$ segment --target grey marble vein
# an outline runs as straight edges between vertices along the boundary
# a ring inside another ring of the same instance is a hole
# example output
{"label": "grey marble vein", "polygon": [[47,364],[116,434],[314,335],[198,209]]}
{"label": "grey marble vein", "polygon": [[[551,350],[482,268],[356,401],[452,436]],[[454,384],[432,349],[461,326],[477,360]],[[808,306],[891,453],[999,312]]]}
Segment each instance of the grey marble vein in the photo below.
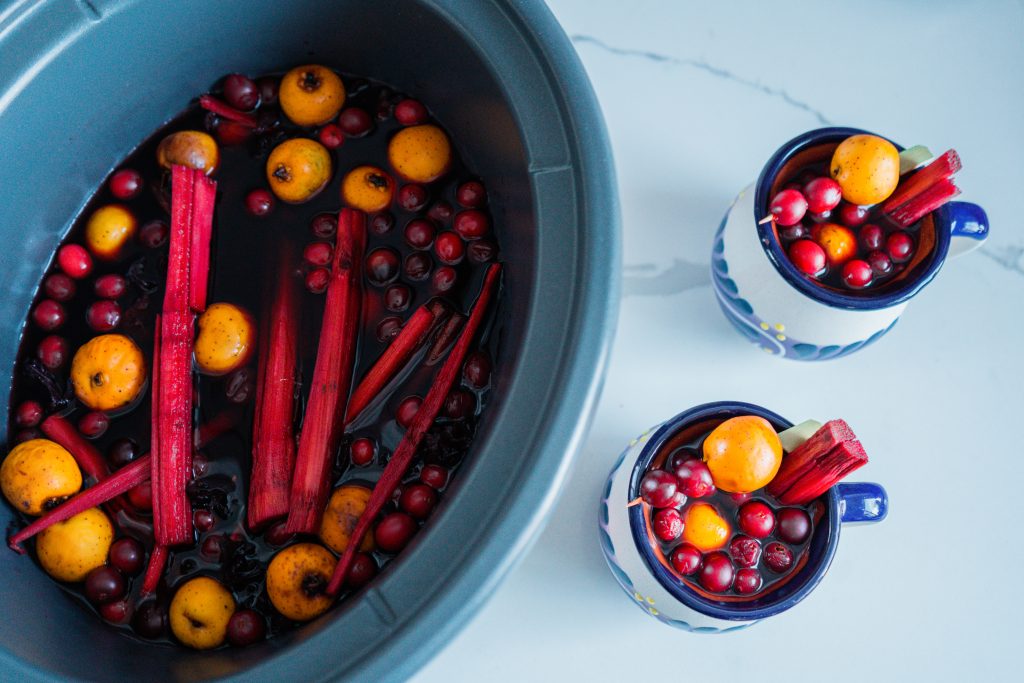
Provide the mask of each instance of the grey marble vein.
{"label": "grey marble vein", "polygon": [[704,286],[710,284],[710,274],[708,265],[689,262],[676,258],[668,267],[659,270],[655,264],[647,263],[624,266],[623,296],[670,296],[688,290]]}
{"label": "grey marble vein", "polygon": [[1018,245],[1013,245],[997,246],[983,246],[979,251],[984,255],[995,262],[1004,269],[1018,274],[1024,276],[1024,246]]}
{"label": "grey marble vein", "polygon": [[760,92],[766,95],[780,99],[789,105],[812,115],[823,125],[833,124],[824,114],[807,103],[794,98],[782,89],[772,87],[738,75],[726,69],[714,65],[702,59],[684,58],[643,50],[613,46],[593,36],[575,33],[571,38],[574,43],[592,45],[615,55],[639,58],[658,63],[691,67]]}

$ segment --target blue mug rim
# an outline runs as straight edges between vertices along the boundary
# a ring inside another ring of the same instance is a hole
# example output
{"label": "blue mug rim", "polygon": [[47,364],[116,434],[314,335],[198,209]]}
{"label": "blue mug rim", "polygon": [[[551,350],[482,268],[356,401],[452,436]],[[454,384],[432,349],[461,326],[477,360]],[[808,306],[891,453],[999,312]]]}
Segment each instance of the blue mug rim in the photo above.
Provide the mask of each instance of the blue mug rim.
{"label": "blue mug rim", "polygon": [[[827,521],[825,547],[811,573],[797,589],[783,599],[757,608],[745,607],[743,602],[728,604],[713,604],[683,583],[655,557],[653,549],[648,541],[642,507],[638,505],[628,508],[630,528],[634,543],[647,568],[663,588],[687,607],[707,616],[724,620],[739,621],[752,621],[774,616],[795,606],[815,589],[829,569],[838,545],[841,523],[840,498],[834,485],[827,493]],[[754,415],[767,419],[777,430],[790,428],[793,423],[765,408],[749,403],[733,401],[720,401],[695,406],[675,416],[661,425],[644,446],[633,467],[627,491],[627,501],[637,498],[640,480],[652,460],[669,438],[689,423],[710,418]]]}
{"label": "blue mug rim", "polygon": [[[935,211],[935,245],[927,263],[919,274],[897,287],[879,294],[866,296],[849,295],[831,290],[814,283],[791,263],[775,236],[770,223],[758,224],[764,216],[763,207],[768,207],[770,188],[783,165],[797,153],[809,146],[826,142],[840,141],[852,135],[862,134],[879,135],[865,130],[849,127],[825,127],[805,132],[788,141],[775,152],[762,169],[755,186],[754,219],[760,242],[769,260],[786,281],[801,293],[816,301],[832,307],[851,310],[877,310],[905,303],[931,282],[946,260],[951,240],[950,218],[946,204]],[[889,139],[901,152],[904,147]]]}

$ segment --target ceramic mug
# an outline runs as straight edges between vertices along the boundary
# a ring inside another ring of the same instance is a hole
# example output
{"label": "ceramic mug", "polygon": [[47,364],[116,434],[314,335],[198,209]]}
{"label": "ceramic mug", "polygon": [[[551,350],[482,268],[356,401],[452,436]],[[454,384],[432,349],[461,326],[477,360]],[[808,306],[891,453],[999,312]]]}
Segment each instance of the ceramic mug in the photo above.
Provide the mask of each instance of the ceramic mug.
{"label": "ceramic mug", "polygon": [[786,143],[768,160],[755,184],[744,189],[734,201],[715,234],[712,255],[712,282],[721,309],[733,325],[745,336],[769,354],[800,360],[822,360],[842,357],[875,342],[894,326],[910,299],[932,280],[948,257],[964,253],[980,246],[988,234],[988,219],[982,207],[967,202],[949,202],[922,220],[916,239],[919,248],[905,270],[874,293],[846,293],[817,284],[794,267],[781,247],[772,222],[758,224],[768,212],[769,201],[795,171],[809,163],[828,160],[837,144],[851,135],[868,133],[860,129],[830,127],[807,132]]}
{"label": "ceramic mug", "polygon": [[710,430],[726,419],[740,415],[756,415],[767,419],[778,432],[793,426],[780,416],[759,406],[738,402],[717,402],[694,407],[653,428],[631,442],[618,458],[607,480],[599,510],[600,543],[609,568],[623,590],[646,613],[669,625],[696,633],[720,633],[738,630],[791,608],[813,591],[828,570],[838,546],[841,526],[853,523],[882,521],[887,513],[887,494],[880,485],[871,483],[839,483],[824,494],[824,515],[814,526],[808,549],[808,561],[784,584],[752,599],[738,602],[717,601],[702,596],[688,586],[657,558],[648,535],[642,505],[626,506],[638,496],[640,481],[652,461],[670,440],[691,430],[694,438]]}

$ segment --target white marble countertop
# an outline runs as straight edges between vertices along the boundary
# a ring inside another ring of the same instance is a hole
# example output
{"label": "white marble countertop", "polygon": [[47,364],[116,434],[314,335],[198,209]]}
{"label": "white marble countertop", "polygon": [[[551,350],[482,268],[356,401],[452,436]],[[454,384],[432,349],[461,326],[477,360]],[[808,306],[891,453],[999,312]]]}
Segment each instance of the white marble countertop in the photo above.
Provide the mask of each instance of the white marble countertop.
{"label": "white marble countertop", "polygon": [[[624,291],[616,344],[596,421],[548,527],[522,563],[462,633],[414,678],[419,683],[465,680],[799,680],[1005,680],[1017,675],[1024,597],[1023,481],[1024,363],[1024,234],[1019,203],[1024,189],[1024,2],[830,2],[803,3],[552,0],[552,9],[575,43],[604,109],[616,158],[624,224]],[[597,543],[596,519],[599,490],[615,457],[630,437],[691,405],[724,398],[760,403],[792,419],[845,417],[859,434],[872,459],[853,479],[881,482],[890,492],[890,516],[880,525],[846,530],[829,575],[805,602],[768,622],[726,637],[691,635],[662,625],[635,608],[609,575]],[[827,124],[853,125],[938,151],[956,147],[966,166],[958,176],[964,198],[987,208],[993,235],[982,250],[948,263],[885,340],[848,358],[822,363],[798,363],[767,357],[734,332],[718,310],[707,273],[712,234],[735,192],[754,179],[773,149],[800,132]]]}

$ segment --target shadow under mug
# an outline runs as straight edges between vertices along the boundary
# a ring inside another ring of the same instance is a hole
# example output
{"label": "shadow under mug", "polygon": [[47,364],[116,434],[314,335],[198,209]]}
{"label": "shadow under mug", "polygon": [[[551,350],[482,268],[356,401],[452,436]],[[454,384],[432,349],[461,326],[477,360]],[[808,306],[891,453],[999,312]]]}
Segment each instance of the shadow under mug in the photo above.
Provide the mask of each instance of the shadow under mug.
{"label": "shadow under mug", "polygon": [[691,632],[719,633],[737,630],[790,609],[812,592],[825,575],[834,557],[843,525],[881,521],[887,514],[888,498],[884,488],[875,483],[839,483],[824,495],[824,516],[815,526],[807,549],[808,561],[783,584],[753,599],[736,602],[715,600],[704,596],[688,586],[658,559],[651,544],[642,507],[638,505],[627,508],[627,503],[638,496],[640,482],[651,463],[669,442],[682,435],[685,440],[698,437],[726,419],[741,415],[756,415],[768,420],[778,432],[793,426],[791,422],[771,411],[753,404],[729,401],[699,405],[680,414],[633,440],[620,457],[609,476],[601,503],[600,518],[601,545],[608,565],[620,586],[647,613],[665,623]]}
{"label": "shadow under mug", "polygon": [[764,166],[756,183],[740,192],[715,234],[712,252],[712,282],[721,309],[736,329],[767,353],[796,360],[827,360],[850,354],[878,340],[895,325],[908,302],[935,277],[948,256],[960,255],[979,247],[988,234],[988,218],[980,206],[964,202],[950,202],[923,218],[916,233],[917,250],[908,265],[890,281],[858,294],[823,286],[797,270],[783,250],[772,222],[758,224],[768,212],[769,200],[807,164],[829,160],[836,146],[846,137],[869,132],[853,128],[829,127],[806,132],[781,146]]}

